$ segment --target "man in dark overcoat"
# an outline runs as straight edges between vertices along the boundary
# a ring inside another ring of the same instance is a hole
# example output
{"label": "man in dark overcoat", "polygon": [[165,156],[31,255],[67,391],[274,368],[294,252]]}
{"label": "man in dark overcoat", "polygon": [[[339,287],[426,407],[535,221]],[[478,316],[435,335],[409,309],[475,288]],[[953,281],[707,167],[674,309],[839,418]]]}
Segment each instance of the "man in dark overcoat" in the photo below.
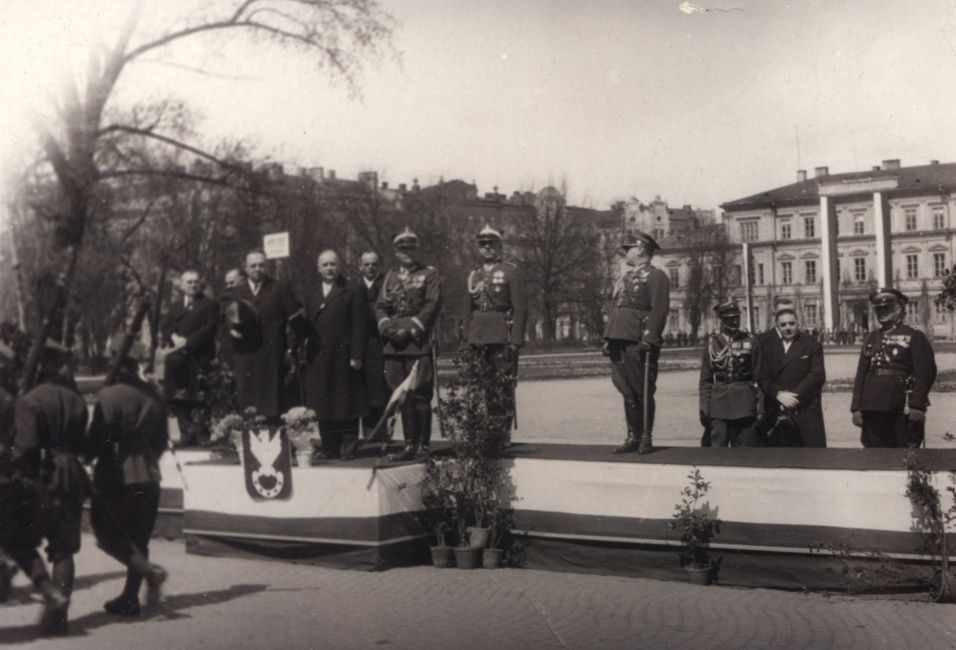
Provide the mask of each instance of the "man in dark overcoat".
{"label": "man in dark overcoat", "polygon": [[[74,555],[80,550],[82,504],[88,492],[88,477],[78,458],[81,453],[86,428],[87,412],[85,401],[76,389],[69,363],[69,351],[51,340],[44,349],[37,385],[16,400],[13,430],[5,432],[3,448],[3,487],[0,491],[0,544],[48,600],[40,626],[46,634],[67,634],[67,612],[75,575]],[[47,539],[46,555],[52,566],[53,590],[47,583],[47,572],[36,550],[43,539]]]}
{"label": "man in dark overcoat", "polygon": [[205,434],[192,420],[192,412],[198,403],[199,393],[198,378],[202,370],[209,366],[216,354],[216,334],[219,323],[219,303],[202,293],[202,285],[198,272],[186,269],[180,277],[180,288],[183,298],[172,303],[162,323],[161,328],[165,359],[163,389],[171,412],[177,418],[181,434],[180,445],[191,445],[204,442]]}
{"label": "man in dark overcoat", "polygon": [[217,334],[217,346],[216,357],[219,363],[232,369],[234,365],[234,346],[230,330],[227,314],[227,308],[232,300],[232,293],[245,279],[242,269],[234,268],[228,270],[224,276],[223,290],[218,297],[220,316],[220,324]]}
{"label": "man in dark overcoat", "polygon": [[290,316],[298,311],[299,306],[286,282],[275,280],[266,274],[267,259],[264,251],[256,249],[247,254],[245,260],[246,279],[232,293],[233,301],[242,301],[253,309],[255,316],[254,326],[247,328],[230,328],[230,335],[233,339],[234,353],[234,370],[237,387],[237,398],[240,412],[252,406],[258,414],[274,422],[287,407],[294,405],[283,399],[283,384],[286,370],[285,361],[287,349],[287,326]]}
{"label": "man in dark overcoat", "polygon": [[862,428],[861,441],[864,447],[918,447],[923,444],[925,435],[925,415],[929,402],[928,395],[936,378],[937,370],[932,346],[924,333],[904,323],[905,309],[908,299],[902,292],[892,288],[883,288],[870,296],[880,327],[866,336],[860,354],[851,404],[852,422]]}
{"label": "man in dark overcoat", "polygon": [[[15,367],[15,351],[0,340],[0,440],[6,445],[6,436],[12,435],[13,430],[15,398],[17,386]],[[4,554],[0,546],[0,604],[8,599],[12,583],[12,578],[16,571],[16,564]]]}
{"label": "man in dark overcoat", "polygon": [[140,615],[139,591],[145,579],[148,585],[147,604],[154,606],[159,602],[166,571],[158,565],[149,562],[149,544],[158,511],[161,475],[158,461],[168,445],[167,413],[163,398],[158,389],[146,380],[143,372],[146,352],[141,344],[135,342],[126,357],[113,361],[121,365],[117,381],[97,392],[83,453],[88,463],[94,463],[94,492],[91,505],[91,523],[99,548],[126,566],[126,581],[121,595],[103,604],[108,613],[123,616]]}
{"label": "man in dark overcoat", "polygon": [[377,253],[370,250],[362,254],[360,261],[361,278],[354,283],[365,293],[367,309],[367,341],[363,363],[366,391],[368,398],[368,414],[362,417],[362,427],[366,436],[372,431],[383,415],[390,393],[385,377],[384,364],[383,340],[378,330],[375,314],[375,304],[381,291],[383,277],[380,271],[380,259]]}
{"label": "man in dark overcoat", "polygon": [[703,423],[710,433],[710,446],[719,447],[757,446],[756,422],[757,418],[757,388],[754,372],[755,338],[740,327],[740,308],[735,300],[729,299],[717,305],[714,309],[720,321],[720,331],[711,333],[705,341],[699,380],[699,407]]}
{"label": "man in dark overcoat", "polygon": [[403,461],[427,456],[430,450],[431,424],[431,401],[434,390],[435,367],[432,352],[433,331],[441,309],[441,287],[437,269],[423,264],[418,260],[419,237],[407,228],[393,239],[394,253],[399,265],[386,274],[376,306],[377,325],[384,341],[385,370],[389,388],[393,391],[401,385],[418,363],[417,381],[401,406],[402,423],[405,447],[394,459]]}
{"label": "man in dark overcoat", "polygon": [[[652,451],[652,434],[655,411],[654,398],[662,333],[669,311],[669,280],[666,273],[650,264],[653,256],[660,247],[650,235],[638,231],[626,239],[622,245],[625,263],[629,267],[614,287],[613,300],[605,330],[603,351],[610,359],[613,386],[623,395],[627,429],[627,438],[613,453],[637,452],[642,455]],[[648,387],[645,394],[645,378]]]}
{"label": "man in dark overcoat", "polygon": [[826,447],[826,436],[822,410],[821,395],[826,379],[822,347],[820,343],[797,328],[796,306],[789,302],[782,302],[775,307],[776,328],[761,336],[758,343],[758,383],[765,396],[768,422],[771,428],[766,444],[772,446]]}
{"label": "man in dark overcoat", "polygon": [[342,274],[337,254],[331,250],[321,252],[318,258],[319,283],[309,288],[303,297],[303,311],[310,324],[308,340],[306,344],[307,367],[305,381],[305,394],[306,406],[315,412],[319,420],[323,457],[347,460],[353,456],[358,438],[359,418],[368,412],[368,402],[362,369],[367,340],[368,315],[364,289],[348,282]]}

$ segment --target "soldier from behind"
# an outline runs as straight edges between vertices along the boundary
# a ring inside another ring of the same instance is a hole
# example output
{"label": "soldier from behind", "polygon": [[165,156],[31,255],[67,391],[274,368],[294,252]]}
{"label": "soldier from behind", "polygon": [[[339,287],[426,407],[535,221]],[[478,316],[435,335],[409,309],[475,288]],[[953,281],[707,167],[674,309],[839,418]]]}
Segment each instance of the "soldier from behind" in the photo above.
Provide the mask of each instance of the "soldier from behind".
{"label": "soldier from behind", "polygon": [[701,417],[710,431],[710,446],[719,447],[757,446],[757,390],[754,370],[755,338],[740,328],[740,309],[735,300],[731,299],[716,306],[715,311],[721,323],[720,331],[712,333],[706,340],[701,365],[699,392]]}
{"label": "soldier from behind", "polygon": [[669,313],[669,281],[665,272],[650,265],[653,254],[660,248],[653,237],[638,231],[622,245],[628,269],[614,288],[613,301],[604,336],[603,352],[610,357],[613,384],[623,396],[627,428],[626,440],[614,453],[625,453],[635,451],[642,455],[651,452],[655,405],[654,400],[662,331]]}
{"label": "soldier from behind", "polygon": [[135,342],[127,355],[114,361],[121,366],[117,382],[104,387],[97,393],[84,451],[87,462],[95,462],[91,522],[99,547],[127,567],[125,587],[118,597],[105,603],[104,608],[109,613],[124,616],[137,616],[140,612],[139,591],[144,578],[148,585],[147,604],[158,605],[166,572],[162,567],[149,562],[149,544],[158,510],[161,476],[158,462],[168,443],[167,414],[163,398],[158,389],[147,381],[143,373],[147,353],[141,344]]}
{"label": "soldier from behind", "polygon": [[431,403],[434,387],[435,367],[431,347],[433,332],[441,306],[441,291],[438,271],[433,267],[423,265],[417,258],[420,238],[407,228],[393,239],[394,253],[399,265],[386,274],[376,306],[377,325],[384,342],[384,367],[389,388],[393,391],[411,374],[415,363],[419,363],[416,382],[401,407],[401,413],[405,447],[394,459],[403,461],[428,456],[431,436]]}
{"label": "soldier from behind", "polygon": [[509,442],[510,424],[514,420],[515,402],[514,388],[516,384],[519,351],[524,342],[525,331],[528,309],[528,298],[523,275],[516,266],[502,260],[502,236],[500,232],[486,225],[477,235],[478,250],[482,263],[469,274],[467,284],[469,294],[468,311],[464,319],[464,342],[480,351],[487,362],[506,377],[510,387],[507,411],[510,416],[508,430],[501,432],[501,443],[506,446]]}
{"label": "soldier from behind", "polygon": [[862,428],[861,440],[864,447],[919,447],[924,443],[925,415],[929,403],[928,396],[936,377],[937,370],[933,348],[924,333],[904,323],[905,309],[908,299],[904,294],[894,288],[883,288],[870,296],[880,328],[868,334],[863,342],[855,380],[851,406],[853,424]]}
{"label": "soldier from behind", "polygon": [[[88,477],[78,458],[82,450],[87,418],[85,401],[76,389],[69,363],[69,351],[50,340],[43,350],[37,385],[16,400],[13,426],[4,438],[2,479],[5,485],[0,496],[0,534],[5,551],[14,558],[44,596],[46,605],[40,624],[43,633],[61,635],[67,634],[67,613],[75,575],[74,555],[80,550],[82,505],[88,491]],[[47,540],[46,555],[52,566],[52,585],[37,549],[43,539]]]}

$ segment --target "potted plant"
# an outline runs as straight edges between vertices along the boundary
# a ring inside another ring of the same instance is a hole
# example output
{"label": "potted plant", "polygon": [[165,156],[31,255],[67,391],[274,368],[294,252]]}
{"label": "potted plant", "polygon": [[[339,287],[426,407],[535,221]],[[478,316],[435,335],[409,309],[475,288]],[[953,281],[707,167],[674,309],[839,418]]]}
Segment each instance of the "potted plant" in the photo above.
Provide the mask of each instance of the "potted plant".
{"label": "potted plant", "polygon": [[710,556],[710,542],[719,532],[720,521],[716,516],[716,510],[711,508],[709,502],[704,501],[711,483],[704,479],[699,469],[695,465],[688,475],[689,484],[682,489],[680,502],[675,505],[674,520],[669,525],[671,529],[679,532],[683,546],[681,554],[681,565],[687,572],[689,581],[699,584],[710,584],[714,576],[714,564]]}
{"label": "potted plant", "polygon": [[313,440],[318,438],[319,433],[317,416],[314,411],[302,406],[292,408],[281,416],[284,430],[294,450],[297,463],[299,467],[312,466]]}
{"label": "potted plant", "polygon": [[511,509],[507,510],[500,508],[495,511],[493,522],[490,529],[491,533],[489,546],[483,550],[483,567],[487,569],[501,568],[503,566],[504,554],[505,550],[501,547],[504,536],[510,528],[511,520]]}

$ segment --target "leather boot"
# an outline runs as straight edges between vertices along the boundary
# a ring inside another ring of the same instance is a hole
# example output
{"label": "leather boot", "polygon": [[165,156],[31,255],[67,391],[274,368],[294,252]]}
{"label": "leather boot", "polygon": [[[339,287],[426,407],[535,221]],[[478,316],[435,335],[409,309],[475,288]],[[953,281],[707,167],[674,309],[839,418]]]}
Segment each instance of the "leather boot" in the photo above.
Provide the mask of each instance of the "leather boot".
{"label": "leather boot", "polygon": [[636,405],[632,400],[625,400],[625,413],[627,428],[627,437],[623,444],[614,450],[615,454],[629,453],[638,450],[640,443],[640,434],[638,433],[640,426],[638,421],[639,417]]}
{"label": "leather boot", "polygon": [[646,433],[641,436],[638,447],[637,451],[639,455],[643,455],[651,453],[653,450],[652,441],[652,437],[651,433]]}
{"label": "leather boot", "polygon": [[417,440],[417,459],[423,459],[429,456],[430,450],[430,442],[432,426],[430,404],[417,400],[416,399],[415,406],[416,432],[418,433]]}
{"label": "leather boot", "polygon": [[48,580],[40,589],[44,599],[44,607],[39,624],[41,634],[49,636],[63,636],[68,634],[67,613],[70,602],[69,598],[55,585]]}
{"label": "leather boot", "polygon": [[12,587],[12,580],[15,569],[10,565],[3,561],[0,561],[0,603],[6,602],[8,600]]}
{"label": "leather boot", "polygon": [[417,424],[414,406],[409,398],[401,407],[401,413],[403,432],[405,443],[404,449],[400,452],[389,456],[390,460],[403,462],[415,460],[417,452]]}

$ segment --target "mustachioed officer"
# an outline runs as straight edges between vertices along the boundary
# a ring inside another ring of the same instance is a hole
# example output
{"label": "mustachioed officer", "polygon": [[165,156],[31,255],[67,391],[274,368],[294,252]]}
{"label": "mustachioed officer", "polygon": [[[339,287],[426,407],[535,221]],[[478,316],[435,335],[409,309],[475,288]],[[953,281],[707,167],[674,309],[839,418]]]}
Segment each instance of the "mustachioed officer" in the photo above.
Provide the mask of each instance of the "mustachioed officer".
{"label": "mustachioed officer", "polygon": [[418,260],[419,236],[407,228],[393,239],[393,251],[399,266],[389,270],[385,276],[375,310],[378,327],[384,342],[385,375],[390,390],[394,391],[411,373],[415,363],[419,363],[417,380],[401,406],[402,423],[405,447],[394,459],[403,461],[425,456],[429,453],[431,430],[431,401],[433,393],[435,370],[431,353],[431,342],[441,306],[441,291],[438,271],[433,267],[424,265]]}
{"label": "mustachioed officer", "polygon": [[650,235],[638,231],[626,239],[622,247],[628,269],[617,283],[604,336],[604,353],[610,357],[613,384],[623,396],[627,426],[627,439],[614,453],[624,453],[636,451],[640,454],[652,452],[652,435],[655,405],[654,400],[662,331],[669,311],[669,279],[663,271],[651,265],[653,254],[661,248]]}
{"label": "mustachioed officer", "polygon": [[853,424],[862,428],[861,440],[864,447],[917,447],[923,445],[925,433],[925,413],[929,404],[928,395],[935,380],[937,371],[933,349],[924,333],[904,323],[905,310],[908,299],[903,293],[893,288],[882,288],[870,296],[880,327],[866,336],[862,347],[855,379],[851,408]]}
{"label": "mustachioed officer", "polygon": [[711,446],[720,447],[757,446],[756,424],[757,416],[757,392],[754,370],[755,338],[740,328],[741,311],[735,300],[729,299],[714,307],[721,324],[720,329],[707,337],[702,359],[699,386],[700,412],[709,424],[711,436]]}

